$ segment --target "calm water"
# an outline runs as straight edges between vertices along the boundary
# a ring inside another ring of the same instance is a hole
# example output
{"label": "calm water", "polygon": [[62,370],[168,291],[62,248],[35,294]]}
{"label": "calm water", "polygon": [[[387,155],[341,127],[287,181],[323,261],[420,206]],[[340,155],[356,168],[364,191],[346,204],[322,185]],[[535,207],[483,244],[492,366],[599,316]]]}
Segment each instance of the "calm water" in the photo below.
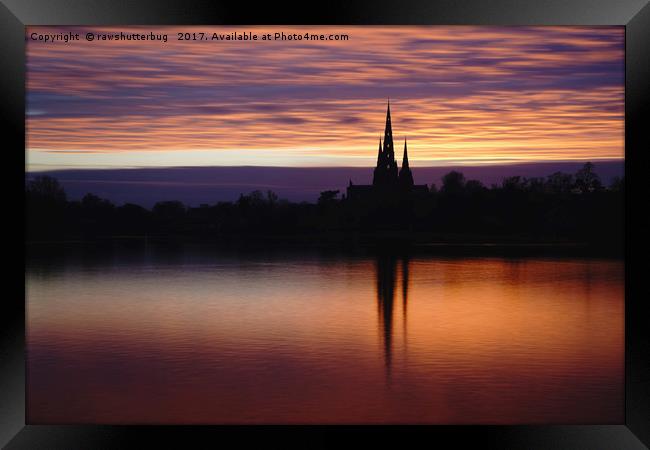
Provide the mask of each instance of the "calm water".
{"label": "calm water", "polygon": [[36,423],[623,423],[624,377],[624,299],[623,262],[610,260],[521,258],[363,257],[266,253],[244,254],[185,249],[162,252],[147,248],[135,251],[77,255],[31,262],[27,271],[28,422]]}

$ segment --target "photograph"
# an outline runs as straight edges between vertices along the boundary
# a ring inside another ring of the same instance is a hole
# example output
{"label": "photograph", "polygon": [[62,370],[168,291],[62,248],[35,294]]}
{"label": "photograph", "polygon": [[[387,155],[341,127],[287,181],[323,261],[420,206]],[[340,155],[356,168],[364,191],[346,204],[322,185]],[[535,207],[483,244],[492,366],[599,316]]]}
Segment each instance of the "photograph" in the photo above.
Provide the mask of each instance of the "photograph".
{"label": "photograph", "polygon": [[558,425],[626,425],[626,27],[621,25],[237,25],[29,25],[25,26],[25,422],[31,425]]}

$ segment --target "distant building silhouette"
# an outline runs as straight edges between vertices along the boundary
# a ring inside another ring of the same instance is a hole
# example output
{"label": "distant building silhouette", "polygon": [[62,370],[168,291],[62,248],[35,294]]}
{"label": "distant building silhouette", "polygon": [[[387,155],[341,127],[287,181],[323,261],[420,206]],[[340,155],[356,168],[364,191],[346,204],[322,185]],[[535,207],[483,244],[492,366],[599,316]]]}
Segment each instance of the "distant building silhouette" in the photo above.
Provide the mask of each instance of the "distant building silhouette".
{"label": "distant building silhouette", "polygon": [[415,185],[412,173],[409,167],[406,138],[404,142],[404,146],[402,166],[399,170],[395,157],[392,129],[390,106],[388,101],[383,143],[380,137],[376,167],[373,173],[373,185],[354,185],[351,179],[347,188],[347,198],[351,201],[373,202],[414,195],[420,195],[428,193],[428,185]]}

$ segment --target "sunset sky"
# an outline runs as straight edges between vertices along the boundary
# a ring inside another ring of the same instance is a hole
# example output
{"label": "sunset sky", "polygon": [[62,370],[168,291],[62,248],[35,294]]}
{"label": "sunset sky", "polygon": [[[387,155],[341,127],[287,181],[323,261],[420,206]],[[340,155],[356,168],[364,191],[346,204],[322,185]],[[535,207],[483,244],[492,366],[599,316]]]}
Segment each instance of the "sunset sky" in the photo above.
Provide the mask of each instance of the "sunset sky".
{"label": "sunset sky", "polygon": [[[390,98],[397,157],[401,160],[401,142],[408,137],[410,162],[415,166],[551,161],[620,159],[624,157],[624,27],[494,27],[450,26],[408,27],[133,27],[91,28],[28,27],[26,34],[28,72],[26,169],[30,171],[70,168],[261,165],[266,166],[374,166],[379,137],[383,131],[387,98]],[[348,34],[348,41],[177,41],[177,32],[229,33],[234,32]],[[85,41],[88,32],[166,33],[169,41]],[[59,33],[80,32],[81,41],[46,43],[29,39],[32,33]]]}

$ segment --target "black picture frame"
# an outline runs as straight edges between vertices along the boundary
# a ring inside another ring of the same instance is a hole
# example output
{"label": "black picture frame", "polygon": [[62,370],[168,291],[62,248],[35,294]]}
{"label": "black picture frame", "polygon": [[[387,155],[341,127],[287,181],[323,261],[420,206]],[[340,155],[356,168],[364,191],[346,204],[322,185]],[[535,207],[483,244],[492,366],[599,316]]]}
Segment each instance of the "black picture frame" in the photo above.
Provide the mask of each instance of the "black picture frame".
{"label": "black picture frame", "polygon": [[20,276],[20,261],[24,261],[24,246],[9,252],[7,242],[19,242],[18,236],[24,236],[24,221],[4,219],[8,228],[5,238],[8,284],[17,287],[15,294],[3,296],[0,332],[0,444],[10,449],[68,448],[122,448],[146,446],[190,447],[187,441],[212,447],[226,442],[224,438],[236,438],[240,444],[262,438],[267,445],[278,439],[284,445],[342,445],[358,439],[366,445],[377,443],[407,445],[412,438],[433,446],[443,443],[456,448],[468,445],[491,448],[620,449],[650,447],[650,346],[648,337],[649,319],[645,305],[650,293],[644,282],[643,262],[648,248],[647,175],[650,165],[647,117],[650,107],[650,7],[647,0],[502,0],[388,1],[308,3],[283,7],[274,2],[260,4],[199,0],[149,0],[133,2],[119,2],[108,0],[3,0],[0,5],[1,117],[6,128],[2,146],[8,156],[4,180],[17,205],[14,211],[24,211],[24,167],[19,155],[24,151],[25,123],[25,25],[44,25],[283,24],[372,24],[581,25],[622,25],[626,26],[625,137],[626,210],[625,263],[626,296],[625,309],[625,424],[522,426],[436,426],[346,427],[294,426],[273,427],[201,426],[144,427],[140,426],[52,426],[25,424],[25,331],[24,286]]}

